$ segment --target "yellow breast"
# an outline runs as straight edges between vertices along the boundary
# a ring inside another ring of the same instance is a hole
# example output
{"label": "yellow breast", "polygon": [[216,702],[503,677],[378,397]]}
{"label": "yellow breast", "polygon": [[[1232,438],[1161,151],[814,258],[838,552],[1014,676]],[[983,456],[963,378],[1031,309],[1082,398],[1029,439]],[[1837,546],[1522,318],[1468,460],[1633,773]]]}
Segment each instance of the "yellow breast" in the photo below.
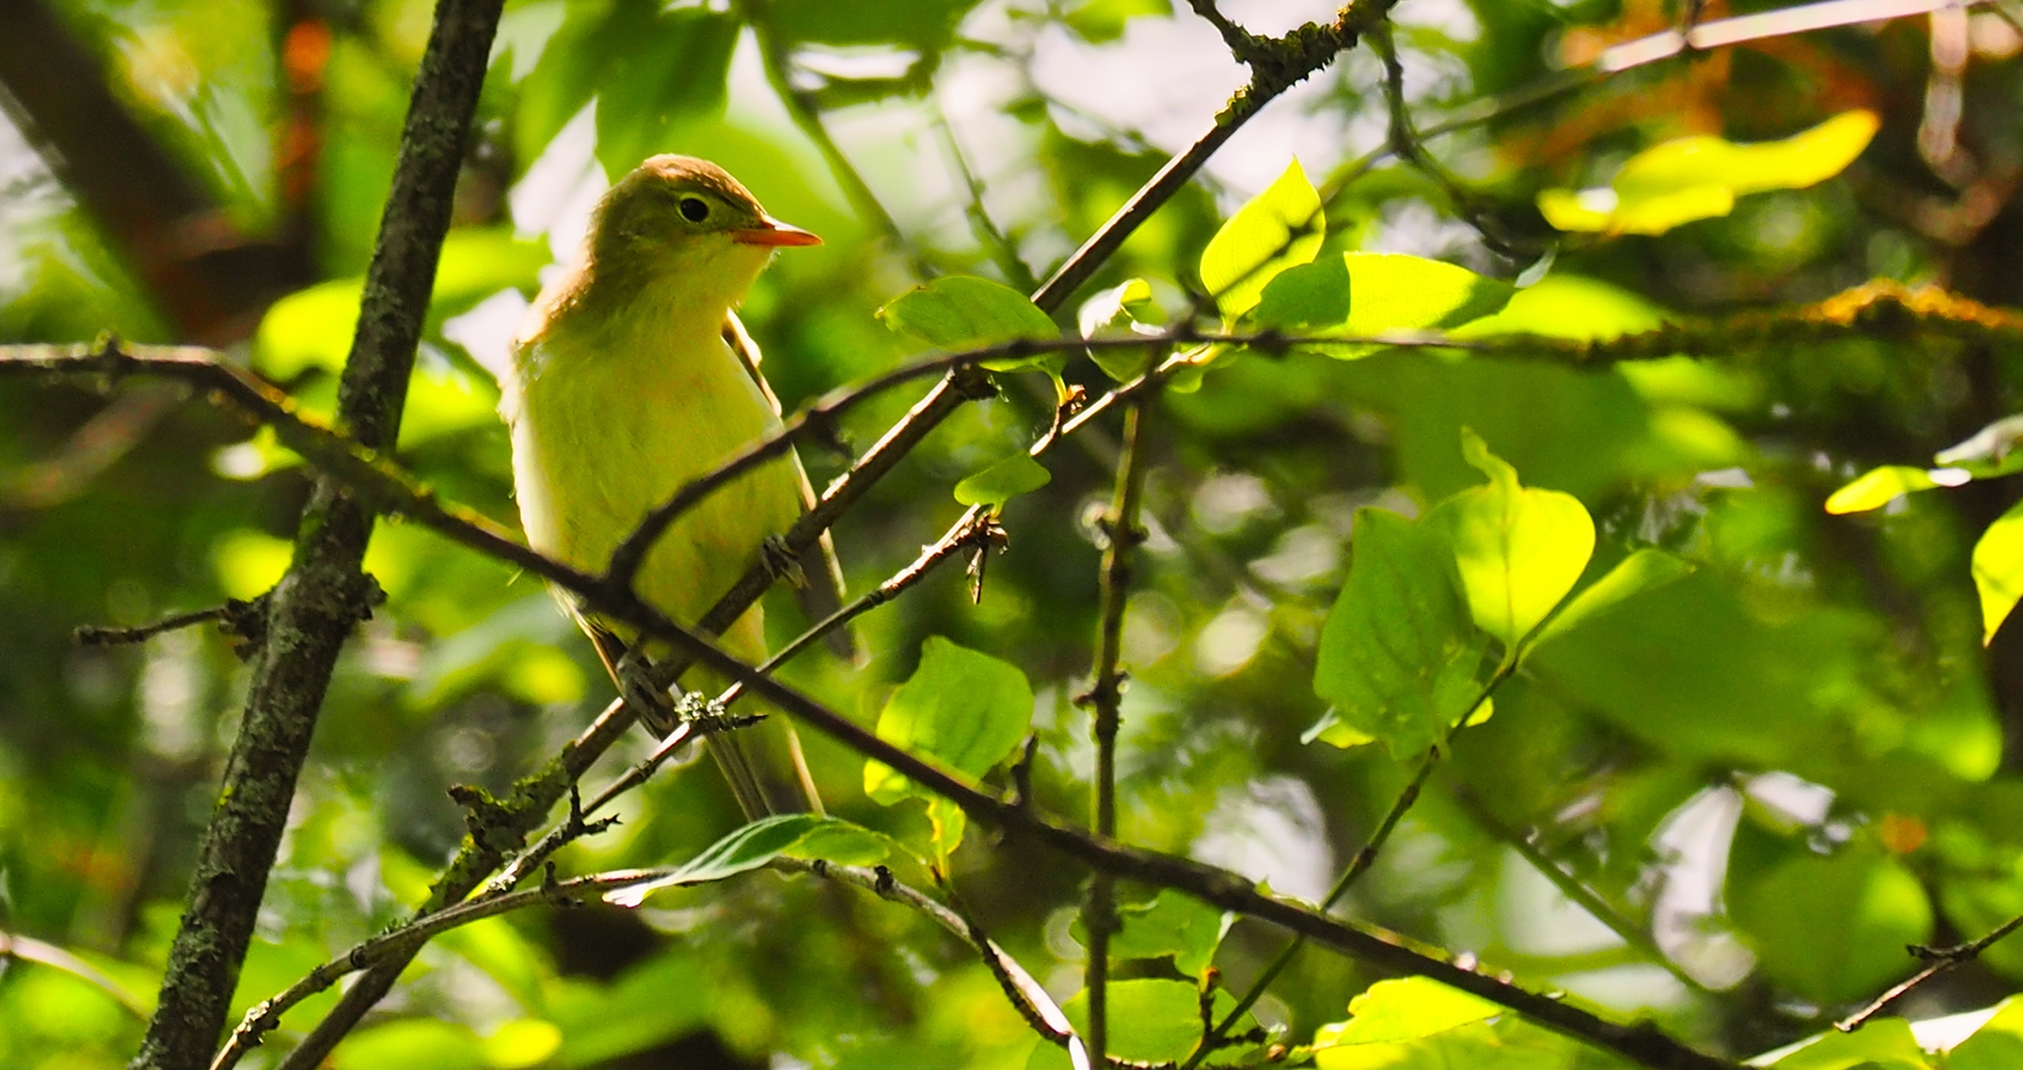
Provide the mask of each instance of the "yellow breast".
{"label": "yellow breast", "polygon": [[[593,574],[605,570],[612,552],[650,510],[742,448],[779,428],[779,420],[740,359],[721,338],[721,323],[662,307],[615,319],[621,326],[597,329],[560,317],[520,350],[502,408],[511,426],[516,493],[526,535],[534,548]],[[692,623],[754,562],[765,537],[783,532],[800,514],[798,463],[789,458],[763,466],[723,487],[675,522],[649,553],[636,583],[641,596],[682,623]]]}

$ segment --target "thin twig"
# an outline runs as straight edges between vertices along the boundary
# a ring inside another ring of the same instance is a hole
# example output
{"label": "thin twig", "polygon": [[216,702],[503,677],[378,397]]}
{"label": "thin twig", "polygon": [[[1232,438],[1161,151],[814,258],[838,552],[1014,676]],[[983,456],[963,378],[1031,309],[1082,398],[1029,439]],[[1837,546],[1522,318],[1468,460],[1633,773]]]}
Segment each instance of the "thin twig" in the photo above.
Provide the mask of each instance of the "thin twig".
{"label": "thin twig", "polygon": [[1179,155],[1175,156],[1094,235],[1070,256],[1033,297],[1034,302],[1048,312],[1058,307],[1107,262],[1136,228],[1184,186],[1219,148],[1270,101],[1327,64],[1341,52],[1353,47],[1361,34],[1382,20],[1397,0],[1364,0],[1345,6],[1334,24],[1324,27],[1311,24],[1260,45],[1265,51],[1243,59],[1253,68],[1251,81],[1217,117],[1215,127]]}
{"label": "thin twig", "polygon": [[1935,948],[1919,945],[1908,945],[1907,950],[1928,964],[1912,976],[1887,990],[1855,1014],[1835,1023],[1835,1028],[1842,1032],[1852,1032],[1862,1027],[1868,1020],[1897,999],[1935,977],[1976,959],[1990,946],[2023,927],[2023,915],[2017,915],[1974,942],[1946,948]]}
{"label": "thin twig", "polygon": [[1366,36],[1385,68],[1384,94],[1389,110],[1389,145],[1394,154],[1418,171],[1442,190],[1456,214],[1473,227],[1492,250],[1512,258],[1535,258],[1541,250],[1534,247],[1521,247],[1477,204],[1474,195],[1426,149],[1412,125],[1403,81],[1404,70],[1392,37],[1390,21],[1386,19],[1371,28]]}
{"label": "thin twig", "polygon": [[346,975],[389,963],[406,963],[428,940],[456,928],[533,905],[588,905],[604,893],[662,878],[674,871],[670,868],[595,874],[558,881],[550,880],[532,888],[468,900],[418,918],[359,943],[340,956],[324,962],[283,991],[251,1007],[224,1046],[209,1064],[210,1070],[230,1070],[279,1023],[281,1015],[304,1000],[330,987]]}
{"label": "thin twig", "polygon": [[88,962],[63,948],[34,938],[0,930],[0,966],[10,959],[28,963],[35,963],[67,973],[101,990],[137,1018],[145,1021],[149,1010],[134,993]]}
{"label": "thin twig", "polygon": [[963,211],[978,242],[990,255],[1009,284],[1027,293],[1035,292],[1040,284],[1031,269],[1019,255],[1016,246],[991,218],[983,200],[984,186],[972,170],[945,114],[937,109],[934,123],[966,192]]}
{"label": "thin twig", "polygon": [[[1115,757],[1123,682],[1121,659],[1123,620],[1131,586],[1134,551],[1146,536],[1140,525],[1147,450],[1146,429],[1155,395],[1148,391],[1132,401],[1125,414],[1124,451],[1119,463],[1112,505],[1104,519],[1108,537],[1101,568],[1101,607],[1094,683],[1085,701],[1093,710],[1092,736],[1097,750],[1092,825],[1098,837],[1116,838]],[[1116,924],[1114,879],[1100,870],[1093,875],[1083,920],[1088,935],[1085,986],[1089,999],[1088,1044],[1098,1062],[1107,1056],[1108,1025],[1107,1016],[1108,946]],[[1160,364],[1161,351],[1151,348],[1146,355],[1147,371]]]}
{"label": "thin twig", "polygon": [[[1612,46],[1587,63],[1551,73],[1527,85],[1483,101],[1418,130],[1419,142],[1490,123],[1565,94],[1605,82],[1615,76],[1695,52],[1867,22],[1920,15],[1951,6],[1976,7],[1999,4],[1999,0],[1891,0],[1885,6],[1873,0],[1826,0],[1706,22],[1698,22],[1690,9],[1680,26]],[[1323,203],[1331,203],[1352,181],[1382,161],[1399,155],[1398,146],[1388,144],[1342,166],[1323,188]]]}
{"label": "thin twig", "polygon": [[233,610],[228,606],[218,606],[174,615],[146,625],[125,627],[87,625],[78,627],[74,634],[78,644],[88,646],[127,645],[143,643],[158,635],[215,620],[225,619]]}
{"label": "thin twig", "polygon": [[[1441,756],[1441,748],[1435,745],[1422,756],[1419,767],[1379,824],[1325,897],[1318,909],[1324,913],[1331,909],[1370,867],[1405,814],[1415,803]],[[1296,937],[1286,943],[1230,1010],[1203,1035],[1195,1049],[1181,1065],[1180,1070],[1195,1070],[1229,1032],[1258,1001],[1276,979],[1296,958],[1306,943],[1305,937]]]}
{"label": "thin twig", "polygon": [[[980,549],[994,544],[1000,532],[987,518],[978,517],[952,528],[934,543],[924,547],[917,558],[880,584],[809,628],[757,667],[760,673],[769,673],[827,635],[867,612],[889,603],[901,594],[924,580],[935,568],[966,551]],[[728,705],[741,695],[743,688],[733,683],[716,701]]]}

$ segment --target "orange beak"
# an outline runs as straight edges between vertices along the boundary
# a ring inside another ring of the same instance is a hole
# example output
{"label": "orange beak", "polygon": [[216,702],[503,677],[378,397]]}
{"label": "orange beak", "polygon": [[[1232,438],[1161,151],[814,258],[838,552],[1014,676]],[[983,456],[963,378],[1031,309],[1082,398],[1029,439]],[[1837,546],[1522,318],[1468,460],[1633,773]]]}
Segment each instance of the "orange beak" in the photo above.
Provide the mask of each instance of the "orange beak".
{"label": "orange beak", "polygon": [[764,216],[759,227],[731,231],[733,240],[742,244],[782,247],[793,246],[809,246],[822,244],[822,239],[810,231]]}

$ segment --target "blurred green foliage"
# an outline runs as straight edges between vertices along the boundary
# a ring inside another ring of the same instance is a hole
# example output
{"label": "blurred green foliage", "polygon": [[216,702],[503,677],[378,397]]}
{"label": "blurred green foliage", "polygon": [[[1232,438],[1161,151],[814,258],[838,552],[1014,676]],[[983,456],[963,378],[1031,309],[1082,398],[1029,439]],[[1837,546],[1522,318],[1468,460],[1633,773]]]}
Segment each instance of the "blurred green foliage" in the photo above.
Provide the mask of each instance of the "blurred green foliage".
{"label": "blurred green foliage", "polygon": [[[1599,366],[1363,345],[1226,351],[1156,401],[1141,553],[1126,617],[1118,824],[1129,842],[1219,862],[1316,901],[1508,651],[1580,576],[1570,603],[1494,694],[1494,716],[1457,734],[1423,796],[1342,910],[1662,1028],[1705,1049],[1746,1056],[1806,1037],[1916,966],[1901,945],[1973,938],[2023,910],[2023,672],[2015,624],[1984,638],[1974,545],[2016,499],[2011,479],[1871,500],[1859,515],[1829,515],[1827,497],[1868,469],[1916,464],[2023,406],[2023,348],[1885,321],[1861,338],[1738,332],[1727,351]],[[877,5],[529,0],[506,11],[399,451],[439,494],[511,525],[509,456],[491,373],[505,335],[598,184],[652,151],[685,151],[724,163],[778,215],[826,237],[771,268],[743,309],[788,408],[939,345],[1033,333],[1037,311],[1015,295],[1059,264],[1180,147],[1159,125],[1160,78],[1241,83],[1203,23],[1160,0],[888,0]],[[1557,255],[1536,286],[1467,228],[1440,183],[1389,159],[1357,172],[1346,157],[1383,142],[1382,70],[1356,51],[1281,104],[1147,222],[1071,304],[1138,279],[1082,321],[1122,330],[1212,308],[1235,323],[1342,334],[1428,329],[1600,340],[1743,310],[1795,309],[1872,278],[1939,283],[1990,305],[2023,306],[2009,161],[2023,157],[2021,34],[1974,11],[1953,154],[1940,154],[1921,101],[1939,78],[1925,20],[1825,31],[1640,68],[1428,142],[1495,222]],[[248,675],[224,635],[193,628],[124,648],[75,645],[76,626],[133,625],[259,593],[281,573],[308,479],[299,462],[233,415],[161,386],[0,378],[0,926],[69,948],[146,1002],[152,998]],[[808,1065],[1020,1067],[1053,1060],[965,945],[903,907],[818,882],[750,872],[621,910],[521,911],[431,943],[386,1008],[337,1050],[337,1067],[752,1066],[779,1052]],[[609,701],[600,665],[538,584],[407,524],[382,521],[367,565],[389,594],[338,667],[236,1006],[262,999],[411,910],[464,833],[449,784],[505,790]],[[243,232],[298,244],[315,277],[280,302],[248,308],[231,356],[328,413],[429,13],[423,1],[61,3],[57,12],[104,67],[96,72]],[[1031,690],[989,708],[964,771],[1009,791],[1003,758],[1030,716],[1032,801],[1052,814],[1085,814],[1093,759],[1085,712],[1117,424],[1104,421],[1021,470],[970,485],[1011,534],[975,601],[953,567],[858,624],[868,665],[804,656],[782,675],[868,727],[950,705],[972,681],[937,659],[957,650]],[[161,294],[25,145],[18,115],[0,148],[0,341],[170,340]],[[1074,919],[1087,873],[1020,843],[949,834],[950,811],[881,803],[860,757],[804,732],[831,811],[946,864],[969,913],[1077,1015],[1082,951]],[[1254,1012],[1324,1066],[1613,1066],[1532,1024],[1406,1000],[1361,966],[1309,950]],[[1410,107],[1420,129],[1669,22],[1656,1],[1474,2],[1398,7]],[[1004,373],[998,395],[953,417],[836,530],[854,592],[880,583],[962,514],[956,485],[1018,455],[1052,424],[1054,394],[1039,375]],[[1729,214],[1558,235],[1536,208],[1547,192],[1602,187],[1684,136],[1770,142],[1862,108],[1881,118],[1859,161],[1837,177],[1688,174],[1730,194]],[[1128,886],[1113,1031],[1126,1055],[1184,1057],[1204,964],[1239,994],[1279,946],[1279,935]],[[1560,535],[1533,540],[1561,575],[1484,639],[1477,579],[1447,573],[1431,512],[1494,469],[1593,518],[1592,561]],[[0,1065],[123,1066],[141,1024],[95,984],[39,962],[0,961]],[[704,766],[670,770],[619,806],[622,823],[559,856],[566,873],[689,861],[738,826],[736,806]],[[1381,688],[1343,674],[1336,632],[1391,643],[1414,614],[1441,621],[1418,660],[1456,666],[1408,737],[1350,707]],[[2000,943],[1906,1007],[1921,1018],[1991,1004],[2023,980],[2023,949]],[[1930,1065],[1899,1022],[1806,1047],[1779,1066]],[[1421,540],[1444,593],[1430,603],[1382,594],[1372,544]],[[898,226],[895,240],[854,208],[809,124],[826,129]],[[2021,1041],[2013,1007],[1961,1042],[1952,1065],[1995,1066]],[[853,409],[840,437],[866,447],[913,403],[917,390]],[[1295,241],[1238,242],[1224,223],[1266,188],[1263,214]],[[330,1006],[329,994],[300,1006],[247,1065],[267,1065]],[[1134,74],[1106,112],[1076,89],[1110,64]],[[1081,355],[1049,370],[1095,395],[1112,377]],[[803,450],[819,486],[845,459]],[[1262,32],[1283,12],[1226,4]],[[776,644],[802,621],[775,599]],[[1607,925],[1562,894],[1581,886]]]}

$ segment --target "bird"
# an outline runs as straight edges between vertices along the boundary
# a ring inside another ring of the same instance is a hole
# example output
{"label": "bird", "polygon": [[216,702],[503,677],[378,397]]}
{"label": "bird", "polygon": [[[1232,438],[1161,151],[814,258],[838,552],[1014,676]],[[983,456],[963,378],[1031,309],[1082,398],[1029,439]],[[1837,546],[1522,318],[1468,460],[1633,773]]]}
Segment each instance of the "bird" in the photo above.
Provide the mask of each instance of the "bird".
{"label": "bird", "polygon": [[[648,512],[743,448],[781,428],[780,405],[759,371],[759,352],[733,311],[778,249],[821,244],[819,236],[769,216],[749,190],[715,163],[668,153],[650,157],[614,184],[597,204],[579,257],[542,290],[517,333],[499,407],[510,429],[515,497],[529,546],[582,571],[597,575]],[[683,625],[694,624],[813,502],[813,490],[792,451],[740,475],[674,521],[646,555],[633,583],[641,599]],[[754,727],[713,733],[707,743],[747,818],[822,808],[790,725],[774,716]],[[664,693],[641,691],[636,632],[565,599],[565,607],[592,640],[608,672],[658,737],[673,731],[676,716]],[[756,604],[718,637],[723,648],[751,665],[766,656],[762,609]],[[840,590],[841,574],[825,538],[826,579]],[[649,643],[643,653],[658,657],[666,652]]]}

